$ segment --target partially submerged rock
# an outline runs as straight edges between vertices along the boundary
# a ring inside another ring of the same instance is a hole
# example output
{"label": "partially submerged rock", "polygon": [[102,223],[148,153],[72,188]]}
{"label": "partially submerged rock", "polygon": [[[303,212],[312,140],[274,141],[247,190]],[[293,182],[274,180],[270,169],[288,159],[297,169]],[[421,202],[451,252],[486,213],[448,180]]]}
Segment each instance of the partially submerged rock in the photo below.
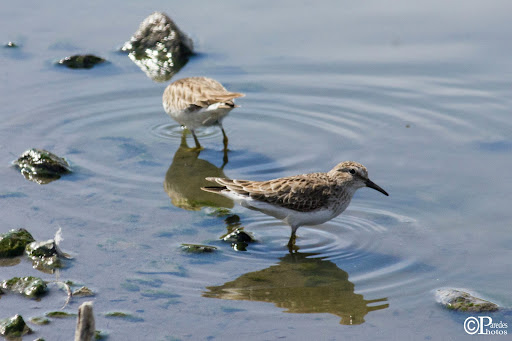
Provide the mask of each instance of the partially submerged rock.
{"label": "partially submerged rock", "polygon": [[196,244],[182,244],[182,249],[187,252],[194,253],[207,253],[214,252],[217,248],[213,246],[204,245]]}
{"label": "partially submerged rock", "polygon": [[93,67],[98,64],[104,63],[106,60],[100,57],[94,56],[96,55],[87,54],[85,55],[75,55],[64,58],[58,61],[58,64],[66,66],[73,69],[89,69]]}
{"label": "partially submerged rock", "polygon": [[448,309],[457,311],[470,312],[490,312],[497,311],[500,307],[496,304],[479,298],[472,295],[467,292],[455,289],[437,289],[435,295],[436,301],[444,306]]}
{"label": "partially submerged rock", "polygon": [[43,241],[35,241],[27,245],[25,250],[28,257],[32,259],[33,267],[38,270],[48,273],[53,273],[56,268],[63,268],[63,259],[71,259],[72,257],[60,249],[59,244],[63,239],[62,236],[62,230],[60,227],[56,233],[54,239]]}
{"label": "partially submerged rock", "polygon": [[50,323],[50,321],[49,319],[45,317],[40,316],[38,317],[34,317],[29,320],[32,323],[38,325],[46,325]]}
{"label": "partially submerged rock", "polygon": [[0,334],[8,338],[18,338],[26,334],[31,332],[31,330],[26,324],[21,315],[18,314],[13,317],[5,319],[0,320]]}
{"label": "partially submerged rock", "polygon": [[72,296],[77,297],[88,297],[93,296],[95,295],[93,291],[90,289],[84,286],[82,286],[82,287],[73,291]]}
{"label": "partially submerged rock", "polygon": [[110,318],[118,318],[127,320],[131,322],[142,322],[145,320],[144,319],[132,315],[132,314],[117,311],[115,312],[110,312],[105,314],[105,317]]}
{"label": "partially submerged rock", "polygon": [[167,81],[176,73],[188,62],[188,58],[193,54],[193,44],[191,39],[186,36],[166,14],[159,12],[154,12],[144,20],[129,41],[124,44],[121,50],[129,53],[129,58],[145,72],[147,76],[156,81],[161,82]]}
{"label": "partially submerged rock", "polygon": [[69,313],[62,311],[52,311],[54,312],[50,312],[46,313],[46,316],[52,318],[66,318],[75,317],[78,315],[76,314]]}
{"label": "partially submerged rock", "polygon": [[46,150],[42,149],[33,148],[26,151],[16,160],[12,163],[19,168],[26,179],[41,184],[46,184],[60,178],[64,174],[69,173],[72,171],[70,166],[66,160]]}
{"label": "partially submerged rock", "polygon": [[4,289],[24,295],[28,297],[39,297],[45,294],[47,290],[46,283],[40,278],[31,276],[25,277],[14,277],[8,280],[0,281],[0,287]]}
{"label": "partially submerged rock", "polygon": [[249,243],[255,242],[255,240],[251,234],[244,231],[242,226],[241,228],[237,228],[233,231],[221,237],[222,241],[230,242],[232,247],[236,251],[246,251]]}
{"label": "partially submerged rock", "polygon": [[30,233],[26,229],[21,228],[16,230],[13,229],[6,233],[0,235],[0,258],[11,257],[15,257],[23,254],[25,249],[26,245],[34,241],[34,239]]}
{"label": "partially submerged rock", "polygon": [[47,273],[53,273],[53,270],[57,268],[62,268],[63,266],[62,258],[70,258],[69,256],[61,251],[60,250],[56,241],[54,240],[46,240],[48,241],[34,242],[30,243],[26,248],[26,252],[28,257],[32,259],[34,268]]}

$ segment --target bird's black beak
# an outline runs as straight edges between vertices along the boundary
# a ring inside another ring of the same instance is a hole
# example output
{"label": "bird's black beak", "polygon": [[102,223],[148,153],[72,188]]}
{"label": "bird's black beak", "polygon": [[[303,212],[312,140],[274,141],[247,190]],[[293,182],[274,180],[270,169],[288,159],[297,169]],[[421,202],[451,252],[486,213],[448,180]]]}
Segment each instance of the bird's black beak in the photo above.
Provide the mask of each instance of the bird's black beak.
{"label": "bird's black beak", "polygon": [[382,193],[387,196],[389,196],[389,195],[386,191],[376,184],[370,180],[368,178],[365,183],[367,187],[373,188],[374,189]]}

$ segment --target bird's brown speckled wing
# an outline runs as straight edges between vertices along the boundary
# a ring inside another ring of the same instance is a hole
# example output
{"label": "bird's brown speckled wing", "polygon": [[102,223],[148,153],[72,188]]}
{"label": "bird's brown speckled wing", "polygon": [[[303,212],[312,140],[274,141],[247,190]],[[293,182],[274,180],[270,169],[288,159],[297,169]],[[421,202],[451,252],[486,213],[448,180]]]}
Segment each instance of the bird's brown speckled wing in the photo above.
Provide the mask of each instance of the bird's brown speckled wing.
{"label": "bird's brown speckled wing", "polygon": [[206,187],[205,190],[209,190],[213,192],[220,192],[227,189],[241,195],[250,197],[257,200],[303,212],[309,212],[326,206],[334,188],[332,183],[328,176],[324,173],[316,173],[312,174],[295,176],[266,181],[262,181],[234,180],[218,178],[207,178],[207,180],[215,182],[224,187]]}
{"label": "bird's brown speckled wing", "polygon": [[234,108],[234,104],[233,99],[244,96],[244,94],[231,92],[227,91],[220,83],[210,78],[202,77],[193,77],[178,80],[168,86],[164,93],[164,97],[168,102],[168,106],[174,110],[172,111],[193,110],[200,108],[204,108],[216,103],[224,103],[218,108]]}

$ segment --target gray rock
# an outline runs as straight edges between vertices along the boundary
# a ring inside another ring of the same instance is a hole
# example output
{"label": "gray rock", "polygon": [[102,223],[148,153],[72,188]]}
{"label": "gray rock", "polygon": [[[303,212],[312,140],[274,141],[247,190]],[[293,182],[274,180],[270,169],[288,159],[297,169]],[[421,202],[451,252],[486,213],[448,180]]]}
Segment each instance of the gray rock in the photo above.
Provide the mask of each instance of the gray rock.
{"label": "gray rock", "polygon": [[33,148],[26,151],[17,159],[12,163],[18,167],[26,179],[41,184],[46,184],[52,181],[59,179],[61,175],[71,172],[71,168],[66,160],[46,150],[42,149]]}
{"label": "gray rock", "polygon": [[138,29],[128,42],[124,44],[121,50],[129,53],[129,58],[136,64],[152,79],[159,82],[163,82],[168,80],[184,66],[188,62],[188,58],[193,54],[193,44],[191,39],[186,36],[166,14],[159,12],[154,12],[143,21]]}
{"label": "gray rock", "polygon": [[474,296],[464,291],[459,290],[455,289],[437,289],[435,295],[436,301],[448,309],[457,311],[470,312],[490,312],[497,311],[500,307],[496,304]]}

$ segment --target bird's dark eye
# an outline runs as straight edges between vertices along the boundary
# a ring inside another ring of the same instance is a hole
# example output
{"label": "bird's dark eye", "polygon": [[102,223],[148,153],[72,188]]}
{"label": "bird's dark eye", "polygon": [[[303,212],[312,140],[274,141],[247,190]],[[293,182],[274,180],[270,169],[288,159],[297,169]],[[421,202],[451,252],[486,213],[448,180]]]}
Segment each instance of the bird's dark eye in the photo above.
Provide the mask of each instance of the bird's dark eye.
{"label": "bird's dark eye", "polygon": [[351,169],[349,171],[351,174],[355,174],[356,173],[355,169]]}

